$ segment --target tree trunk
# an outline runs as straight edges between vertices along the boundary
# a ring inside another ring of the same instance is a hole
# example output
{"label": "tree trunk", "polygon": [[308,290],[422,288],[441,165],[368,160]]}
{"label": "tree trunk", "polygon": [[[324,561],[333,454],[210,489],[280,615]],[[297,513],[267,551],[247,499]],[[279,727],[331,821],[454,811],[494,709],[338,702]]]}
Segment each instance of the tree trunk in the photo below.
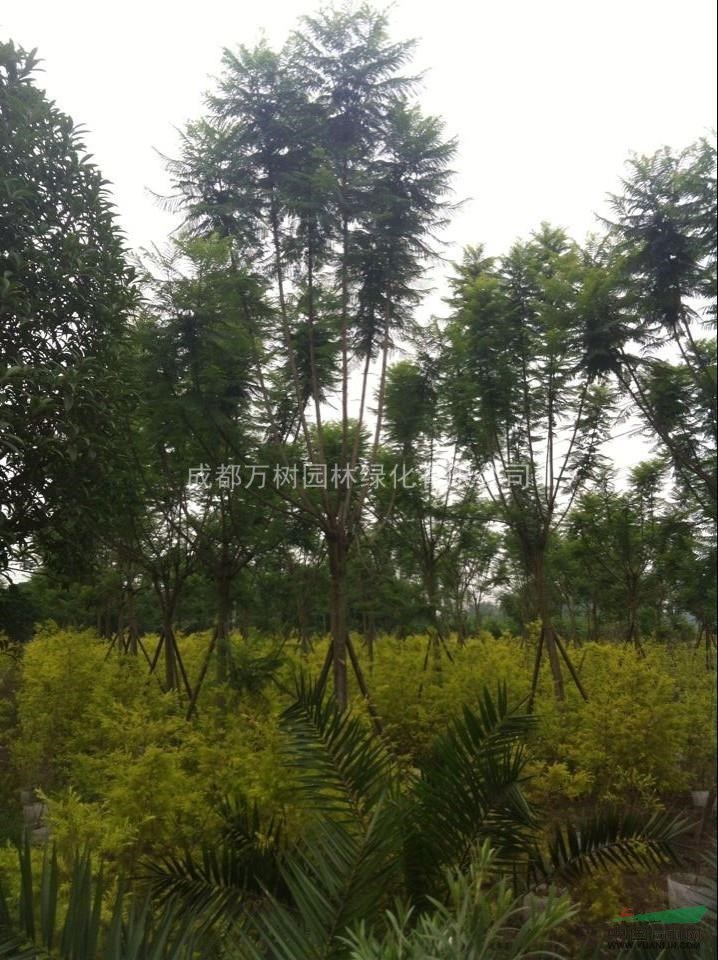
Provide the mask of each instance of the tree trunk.
{"label": "tree trunk", "polygon": [[635,612],[631,609],[629,612],[629,620],[627,636],[627,642],[636,644],[636,633]]}
{"label": "tree trunk", "polygon": [[574,643],[578,643],[579,639],[579,630],[575,612],[573,605],[567,600],[567,606],[570,624],[571,625],[572,637]]}
{"label": "tree trunk", "polygon": [[162,634],[164,650],[165,668],[165,682],[168,690],[179,689],[179,678],[176,653],[176,649],[174,633],[172,623],[172,612],[166,609],[163,613],[163,621]]}
{"label": "tree trunk", "polygon": [[128,592],[127,606],[128,638],[128,647],[129,651],[132,656],[137,656],[138,652],[139,629],[137,619],[135,596],[135,590],[131,587]]}
{"label": "tree trunk", "polygon": [[534,583],[536,594],[537,608],[542,625],[544,649],[547,651],[554,684],[555,697],[559,700],[565,700],[564,683],[552,619],[547,588],[545,580],[544,559],[541,555],[535,560],[534,569]]}
{"label": "tree trunk", "polygon": [[296,589],[295,595],[297,615],[298,637],[300,649],[305,655],[309,650],[309,639],[308,620],[305,602],[306,591],[303,584],[305,570],[302,570],[302,577],[296,577],[296,571],[290,568],[295,584],[299,579],[299,589]]}
{"label": "tree trunk", "polygon": [[632,642],[639,653],[643,653],[639,635],[638,616],[638,600],[635,583],[630,587],[629,594],[629,614],[627,642]]}
{"label": "tree trunk", "polygon": [[439,625],[438,602],[437,597],[438,593],[436,573],[433,560],[428,560],[424,575],[424,586],[429,608],[430,621],[438,636],[440,632]]}
{"label": "tree trunk", "polygon": [[482,624],[481,607],[483,591],[479,589],[479,592],[473,595],[474,617],[474,631],[477,636],[481,629]]}
{"label": "tree trunk", "polygon": [[370,672],[373,671],[374,663],[374,647],[376,636],[376,626],[374,613],[373,612],[368,615],[368,625],[366,637],[367,645],[367,651],[370,667]]}
{"label": "tree trunk", "polygon": [[598,614],[597,605],[595,597],[592,597],[591,608],[591,640],[596,641],[598,640]]}
{"label": "tree trunk", "polygon": [[219,683],[227,682],[229,674],[229,662],[230,658],[229,637],[230,603],[230,579],[224,571],[220,571],[217,580],[217,620],[216,629],[217,633],[216,648],[216,678]]}
{"label": "tree trunk", "polygon": [[348,702],[347,667],[347,605],[346,584],[347,544],[343,532],[339,531],[328,537],[328,543],[330,578],[330,620],[332,651],[332,660],[335,698],[340,711],[345,711]]}
{"label": "tree trunk", "polygon": [[459,592],[456,598],[457,632],[459,646],[465,646],[467,635],[467,628],[465,611],[464,606],[464,596]]}

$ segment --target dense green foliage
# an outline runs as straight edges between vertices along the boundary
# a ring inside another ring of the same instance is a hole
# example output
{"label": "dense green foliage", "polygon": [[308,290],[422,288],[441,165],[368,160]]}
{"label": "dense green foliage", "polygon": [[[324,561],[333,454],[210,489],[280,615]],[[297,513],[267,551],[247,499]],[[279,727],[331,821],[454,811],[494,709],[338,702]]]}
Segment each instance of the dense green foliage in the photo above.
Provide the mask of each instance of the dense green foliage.
{"label": "dense green foliage", "polygon": [[[36,59],[10,43],[0,43],[0,952],[11,960],[514,960],[533,957],[598,958],[601,925],[624,907],[662,905],[667,871],[679,864],[715,875],[703,853],[716,840],[708,821],[715,798],[716,498],[716,150],[708,140],[631,159],[609,220],[584,244],[547,222],[496,258],[474,245],[455,266],[441,316],[422,321],[418,308],[447,223],[455,141],[419,106],[411,43],[391,40],[386,15],[358,3],[304,17],[284,45],[224,50],[221,76],[167,164],[180,228],[131,270],[101,173],[86,156],[78,129],[35,84]],[[626,426],[652,443],[650,455],[620,474],[605,454]],[[685,815],[689,791],[709,791],[702,816]]]}
{"label": "dense green foliage", "polygon": [[[455,659],[421,677],[426,637],[376,639],[371,677],[374,703],[387,726],[378,739],[360,698],[353,713],[343,715],[300,677],[323,662],[326,641],[308,654],[292,643],[268,670],[269,642],[232,637],[233,655],[244,667],[235,684],[204,687],[195,718],[188,724],[176,692],[163,692],[134,658],[118,652],[107,658],[107,644],[88,634],[45,628],[26,648],[21,663],[8,660],[4,670],[16,688],[17,715],[6,719],[4,736],[11,749],[15,784],[42,787],[61,877],[70,877],[77,851],[89,846],[104,857],[106,877],[145,875],[160,901],[181,901],[210,939],[229,924],[245,928],[244,907],[268,889],[275,892],[245,934],[274,944],[279,926],[298,943],[328,937],[341,957],[343,931],[357,924],[357,943],[371,943],[369,931],[402,888],[422,912],[425,896],[436,897],[439,914],[471,889],[483,861],[470,853],[480,840],[519,886],[514,896],[551,875],[582,895],[584,870],[669,856],[678,827],[663,807],[670,794],[704,782],[714,748],[709,723],[714,685],[690,649],[651,644],[642,658],[635,649],[588,643],[581,672],[602,694],[586,706],[576,693],[556,703],[547,664],[542,674],[536,713],[532,717],[515,708],[528,694],[532,653],[509,635],[498,641],[486,634],[457,648]],[[357,865],[362,864],[351,899],[334,919],[306,914],[301,891],[325,884],[328,904]],[[207,633],[178,638],[190,676],[194,678],[211,637]],[[568,913],[565,905],[555,914],[532,916],[539,938]],[[512,899],[507,888],[494,891],[497,909],[507,910]],[[619,887],[603,906],[607,914],[619,908]],[[2,857],[6,879],[13,876],[11,848]],[[297,952],[271,956],[314,956],[316,945]],[[469,870],[464,878],[453,874],[447,888],[444,871]],[[560,822],[570,809],[573,826]],[[697,729],[695,715],[707,717]]]}
{"label": "dense green foliage", "polygon": [[119,414],[123,387],[117,366],[127,312],[133,300],[132,282],[105,181],[85,153],[80,135],[73,123],[34,84],[37,59],[9,42],[0,44],[0,387],[3,393],[0,426],[0,570],[42,547],[47,558],[61,556],[64,570],[83,565],[79,542],[90,545],[102,510],[108,510],[119,435]]}

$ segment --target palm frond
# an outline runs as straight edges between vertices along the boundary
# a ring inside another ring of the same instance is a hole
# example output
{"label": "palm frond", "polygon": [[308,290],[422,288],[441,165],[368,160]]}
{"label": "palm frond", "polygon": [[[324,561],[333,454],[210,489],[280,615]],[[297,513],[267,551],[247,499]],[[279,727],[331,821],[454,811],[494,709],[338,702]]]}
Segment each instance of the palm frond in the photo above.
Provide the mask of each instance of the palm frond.
{"label": "palm frond", "polygon": [[506,687],[500,686],[494,699],[488,690],[483,691],[477,714],[465,706],[462,716],[438,742],[416,786],[418,821],[415,828],[423,855],[434,868],[453,864],[465,866],[472,846],[480,839],[489,839],[496,850],[498,860],[510,860],[526,848],[537,817],[523,794],[524,770],[527,758],[522,741],[535,725],[535,718],[509,705]]}
{"label": "palm frond", "polygon": [[250,805],[245,797],[221,800],[219,808],[224,820],[221,842],[211,847],[203,848],[199,856],[189,851],[181,855],[168,855],[146,863],[144,878],[149,881],[151,891],[160,904],[176,901],[190,909],[203,930],[240,921],[244,913],[268,892],[280,899],[286,898],[287,892],[280,870],[283,854],[282,823],[275,818],[263,819],[256,804]]}
{"label": "palm frond", "polygon": [[334,701],[324,697],[321,687],[300,676],[297,682],[297,700],[284,713],[282,719],[283,728],[289,734],[288,761],[296,773],[300,789],[310,800],[313,809],[366,824],[374,807],[387,789],[392,765],[390,755],[381,741],[359,717],[339,711]]}
{"label": "palm frond", "polygon": [[529,875],[532,881],[543,882],[548,878],[559,878],[570,881],[602,868],[617,866],[627,869],[660,867],[676,862],[676,841],[690,829],[690,823],[686,819],[666,813],[655,813],[649,816],[626,815],[616,811],[605,811],[575,826],[569,824],[557,829],[545,856],[535,850],[530,862]]}
{"label": "palm frond", "polygon": [[346,955],[342,940],[347,928],[365,917],[375,915],[391,890],[399,868],[400,824],[397,810],[390,802],[380,804],[372,813],[365,829],[359,832],[329,818],[322,820],[289,857],[282,870],[290,896],[288,905],[272,897],[264,908],[250,918],[251,935],[245,934],[245,947],[257,957],[266,956],[257,949],[256,940],[264,946],[273,960],[328,960]]}
{"label": "palm frond", "polygon": [[284,660],[281,649],[273,651],[264,656],[253,656],[243,649],[238,650],[230,647],[228,651],[229,655],[229,672],[228,679],[230,684],[236,692],[251,695],[261,693],[264,688],[274,677],[283,664]]}

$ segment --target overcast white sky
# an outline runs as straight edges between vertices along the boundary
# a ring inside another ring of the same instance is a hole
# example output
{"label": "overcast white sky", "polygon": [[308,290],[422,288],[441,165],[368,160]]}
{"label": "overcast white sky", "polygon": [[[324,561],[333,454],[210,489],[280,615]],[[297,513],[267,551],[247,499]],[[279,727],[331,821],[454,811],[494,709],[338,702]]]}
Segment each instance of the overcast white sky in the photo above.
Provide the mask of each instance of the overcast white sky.
{"label": "overcast white sky", "polygon": [[[449,237],[457,243],[483,241],[496,253],[544,219],[566,226],[580,239],[589,228],[607,190],[615,187],[628,151],[649,152],[666,143],[679,147],[716,126],[716,5],[714,0],[601,0],[442,0],[399,0],[391,10],[394,36],[419,39],[417,66],[428,69],[422,95],[426,110],[445,116],[448,130],[459,137],[457,196],[473,198],[455,218]],[[44,62],[43,83],[51,97],[87,129],[87,144],[113,186],[120,216],[132,246],[163,240],[172,221],[146,192],[147,186],[161,190],[166,179],[154,148],[172,154],[178,143],[173,129],[201,112],[201,94],[217,71],[222,47],[255,41],[263,28],[271,41],[280,44],[300,14],[317,7],[307,0],[203,0],[202,4],[153,0],[99,3],[91,0],[25,0],[0,7],[0,37],[10,37],[27,48],[37,47]]]}
{"label": "overcast white sky", "polygon": [[[472,198],[455,217],[446,238],[455,246],[482,241],[496,254],[546,219],[567,228],[579,240],[594,226],[594,214],[604,209],[605,192],[616,188],[628,152],[650,152],[665,144],[680,148],[716,127],[716,0],[487,0],[398,0],[391,9],[394,36],[418,38],[417,68],[428,69],[421,96],[426,110],[444,116],[449,132],[458,136],[456,198]],[[127,0],[123,3],[93,0],[25,0],[0,7],[0,37],[37,50],[44,61],[42,82],[51,97],[87,129],[86,143],[112,187],[129,245],[136,247],[162,242],[175,222],[158,207],[146,188],[162,192],[167,180],[156,152],[176,153],[176,128],[202,111],[201,95],[218,69],[222,47],[255,41],[263,28],[271,42],[280,44],[300,14],[317,9],[315,0],[205,0],[201,3],[164,0]]]}

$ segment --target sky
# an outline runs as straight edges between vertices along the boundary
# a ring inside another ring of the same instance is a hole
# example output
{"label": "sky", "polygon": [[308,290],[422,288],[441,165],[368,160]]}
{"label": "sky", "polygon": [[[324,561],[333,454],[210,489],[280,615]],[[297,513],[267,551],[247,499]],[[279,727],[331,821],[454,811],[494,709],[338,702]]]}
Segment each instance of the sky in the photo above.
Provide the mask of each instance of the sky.
{"label": "sky", "polygon": [[[444,117],[448,134],[459,137],[454,198],[465,201],[446,232],[446,257],[456,258],[464,244],[483,242],[490,254],[499,254],[546,219],[565,228],[579,241],[597,227],[596,214],[607,213],[605,194],[618,189],[625,161],[631,152],[648,153],[666,144],[679,149],[716,128],[716,0],[473,0],[399,0],[390,7],[391,30],[396,39],[417,38],[416,70],[427,71],[419,94],[425,111]],[[254,43],[264,32],[270,42],[279,46],[301,15],[317,9],[316,0],[240,0],[92,2],[88,0],[27,0],[0,5],[0,40],[11,38],[26,49],[37,48],[44,71],[39,81],[58,105],[86,129],[85,143],[110,183],[127,241],[133,249],[163,243],[176,220],[158,205],[151,191],[168,192],[161,154],[177,155],[178,127],[202,114],[202,95],[219,71],[222,48]],[[448,268],[439,264],[432,275],[437,291],[425,308],[441,310],[440,295]],[[629,438],[616,448],[617,459],[632,458],[636,446]]]}
{"label": "sky", "polygon": [[[466,200],[446,234],[455,245],[481,241],[495,254],[546,219],[565,227],[579,239],[595,226],[594,213],[605,211],[604,194],[616,188],[628,153],[653,151],[664,144],[679,148],[716,127],[716,4],[711,0],[601,0],[490,0],[398,1],[389,10],[394,37],[419,39],[416,67],[427,71],[420,94],[425,110],[445,118],[447,131],[459,139],[455,198]],[[162,191],[167,182],[159,153],[177,153],[177,128],[202,113],[202,95],[218,72],[222,47],[255,42],[264,30],[271,43],[280,44],[301,14],[317,9],[315,0],[263,0],[259,2],[204,0],[201,4],[155,0],[98,3],[85,0],[28,0],[0,6],[0,36],[37,50],[45,68],[40,81],[57,104],[87,129],[86,144],[111,184],[128,241],[135,247],[162,241],[174,223],[147,190]]]}

